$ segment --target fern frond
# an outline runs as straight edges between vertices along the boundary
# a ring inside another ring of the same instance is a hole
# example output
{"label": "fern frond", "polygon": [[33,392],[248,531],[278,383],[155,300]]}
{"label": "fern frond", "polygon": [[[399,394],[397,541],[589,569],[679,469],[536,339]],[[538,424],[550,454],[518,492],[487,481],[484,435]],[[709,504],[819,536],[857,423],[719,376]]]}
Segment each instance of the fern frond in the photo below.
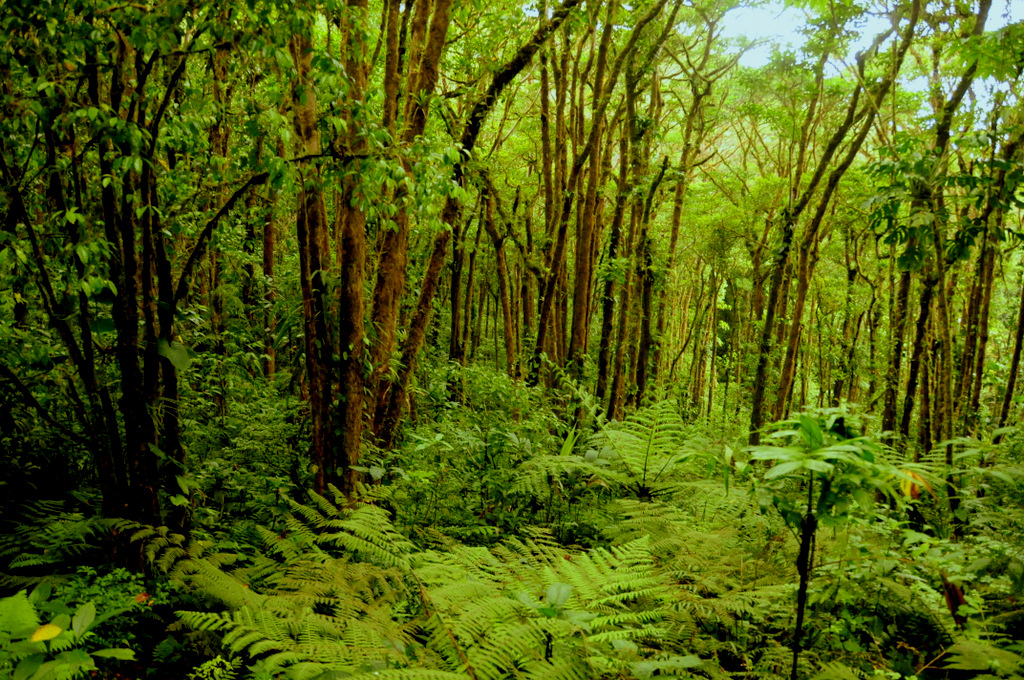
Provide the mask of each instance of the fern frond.
{"label": "fern frond", "polygon": [[398,669],[361,673],[351,676],[351,680],[466,680],[471,675],[426,669]]}

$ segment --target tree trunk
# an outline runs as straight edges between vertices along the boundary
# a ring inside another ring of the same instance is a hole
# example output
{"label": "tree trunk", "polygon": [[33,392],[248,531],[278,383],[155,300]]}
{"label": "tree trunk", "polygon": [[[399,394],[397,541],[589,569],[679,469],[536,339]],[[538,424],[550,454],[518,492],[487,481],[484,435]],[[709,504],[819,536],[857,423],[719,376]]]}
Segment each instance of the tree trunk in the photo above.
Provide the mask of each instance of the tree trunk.
{"label": "tree trunk", "polygon": [[485,211],[484,218],[484,225],[495,249],[495,257],[498,281],[498,293],[501,305],[501,310],[505,351],[506,369],[510,377],[516,378],[518,370],[515,350],[516,344],[512,321],[511,304],[507,263],[504,250],[504,238],[498,231],[494,222],[494,207],[496,199],[493,187],[486,188],[486,194],[482,199]]}
{"label": "tree trunk", "polygon": [[[997,423],[997,429],[1004,428],[1009,418],[1015,394],[1022,350],[1024,343],[1024,277],[1022,277],[1019,308],[1017,318],[1017,322],[1014,339],[1014,345],[1008,373],[1007,382]],[[998,445],[1004,436],[1001,432],[994,438],[994,443]]]}
{"label": "tree trunk", "polygon": [[773,330],[785,270],[792,242],[794,225],[790,215],[786,214],[783,218],[783,228],[780,245],[773,264],[773,271],[759,348],[758,360],[753,387],[749,442],[753,447],[760,443],[760,430],[764,424],[763,411],[764,396],[767,380],[767,370],[771,352]]}
{"label": "tree trunk", "polygon": [[462,329],[463,318],[462,283],[463,271],[465,267],[465,239],[473,220],[472,213],[464,226],[460,221],[453,225],[453,238],[454,244],[451,270],[450,293],[450,313],[451,317],[449,347],[449,361],[463,362],[465,352]]}
{"label": "tree trunk", "polygon": [[[277,232],[276,212],[279,192],[272,187],[268,187],[268,206],[263,227],[263,238],[262,271],[265,283],[264,302],[264,334],[265,374],[268,378],[274,375],[276,368],[276,350],[274,342],[274,335],[276,321],[274,309],[275,297],[274,282],[276,238]],[[283,158],[285,153],[283,140],[278,136],[276,151],[278,158]]]}
{"label": "tree trunk", "polygon": [[[561,275],[560,263],[564,258],[567,229],[573,201],[573,194],[567,191],[562,203],[554,249],[552,253],[550,271],[545,287],[538,324],[537,340],[529,375],[529,384],[536,385],[539,377],[540,358],[545,349],[553,315],[556,287]],[[657,0],[645,15],[639,19],[632,31],[626,44],[617,56],[599,104],[594,113],[595,120],[599,120],[606,110],[623,64],[627,56],[631,54],[643,30],[660,12],[667,0]],[[568,186],[574,186],[589,156],[593,152],[599,126],[592,126],[588,139],[574,161]]]}
{"label": "tree trunk", "polygon": [[921,409],[919,419],[919,445],[914,454],[914,462],[920,462],[922,454],[927,454],[931,449],[933,444],[932,433],[931,399],[932,389],[931,370],[933,354],[931,350],[933,343],[932,332],[929,324],[928,333],[924,343],[927,348],[923,362],[921,388]]}
{"label": "tree trunk", "polygon": [[[840,181],[853,162],[871,130],[882,101],[887,94],[899,71],[914,34],[919,12],[919,2],[915,2],[909,24],[903,37],[893,67],[878,85],[866,93],[868,99],[860,113],[860,129],[849,145],[845,155],[829,176],[818,204],[801,244],[798,274],[798,285],[787,349],[777,393],[775,416],[779,420],[784,410],[786,398],[792,385],[806,294],[817,258],[820,228],[831,199],[838,187]],[[831,158],[830,149],[834,151],[845,138],[858,118],[858,107],[862,88],[859,84],[855,89],[846,112],[846,117],[830,140],[822,164],[827,164]],[[864,51],[857,55],[858,82],[863,83],[868,52]],[[810,195],[806,195],[799,203],[805,205]],[[876,38],[875,45],[879,44],[884,35]]]}
{"label": "tree trunk", "polygon": [[637,190],[646,174],[647,165],[643,156],[646,126],[641,125],[637,108],[641,74],[636,67],[634,57],[630,54],[625,85],[626,125],[630,137],[629,180],[631,201],[629,229],[624,250],[624,260],[629,263],[624,277],[620,305],[620,315],[608,410],[609,418],[620,419],[627,400],[629,377],[633,373],[629,366],[635,366],[635,345],[630,342],[631,330],[634,324],[636,303],[635,298],[643,272],[636,259],[643,217],[643,201]]}
{"label": "tree trunk", "polygon": [[[674,270],[683,203],[685,197],[687,181],[686,176],[686,151],[684,150],[680,162],[680,178],[677,182],[674,190],[670,232],[670,238],[666,271],[668,277]],[[657,317],[656,332],[657,342],[655,346],[651,369],[652,375],[652,380],[657,380],[661,370],[661,357],[666,325],[666,310],[668,306],[669,288],[667,280],[661,291]]]}
{"label": "tree trunk", "polygon": [[[403,182],[393,198],[396,205],[395,227],[385,231],[380,247],[380,254],[373,296],[372,322],[377,334],[371,357],[374,373],[371,381],[376,387],[378,404],[383,403],[388,386],[382,384],[395,348],[399,321],[400,303],[406,282],[410,229],[407,193]],[[452,0],[419,0],[415,7],[410,36],[411,43],[405,107],[404,126],[401,135],[402,145],[410,145],[424,132],[429,106],[439,75],[439,66],[451,18]],[[403,157],[402,161],[406,173],[412,174],[411,160]]]}
{"label": "tree trunk", "polygon": [[839,349],[839,365],[832,385],[831,406],[836,408],[840,405],[843,395],[843,388],[851,376],[853,351],[856,342],[851,338],[853,334],[853,290],[858,274],[855,262],[855,258],[851,257],[851,247],[857,247],[851,242],[852,236],[848,228],[843,228],[846,277],[846,286],[843,310],[843,317],[841,335],[841,345]]}
{"label": "tree trunk", "polygon": [[629,137],[626,131],[628,127],[623,123],[619,143],[619,171],[618,190],[610,229],[608,251],[608,262],[611,269],[605,278],[602,297],[602,320],[597,382],[595,395],[599,404],[605,403],[608,383],[614,325],[615,291],[622,226],[626,202],[628,198],[630,183],[628,177],[628,151]]}
{"label": "tree trunk", "polygon": [[[296,212],[305,339],[306,371],[309,388],[311,431],[310,458],[314,471],[314,491],[322,494],[337,477],[333,428],[331,424],[331,404],[333,396],[329,377],[332,349],[327,323],[328,316],[326,286],[323,273],[330,260],[329,255],[327,218],[319,168],[308,161],[300,164]],[[290,47],[296,67],[296,79],[293,84],[293,121],[296,135],[297,155],[310,157],[321,152],[317,123],[317,97],[312,85],[312,44],[309,34],[299,33],[292,37]]]}
{"label": "tree trunk", "polygon": [[[480,238],[484,228],[478,224],[473,249],[470,253],[467,280],[467,289],[465,305],[465,326],[463,334],[463,351],[459,360],[461,364],[465,365],[467,351],[471,357],[476,345],[479,344],[479,319],[482,313],[482,295],[476,291],[476,264],[477,256],[480,246]],[[479,300],[476,322],[474,326],[473,304],[475,292]]]}
{"label": "tree trunk", "polygon": [[654,282],[654,268],[649,227],[654,196],[667,170],[669,158],[665,156],[660,171],[653,181],[647,196],[642,216],[637,257],[637,264],[640,269],[638,273],[638,283],[640,287],[640,335],[637,350],[636,375],[636,404],[641,405],[646,394],[652,342],[651,324],[652,316],[652,302]]}
{"label": "tree trunk", "polygon": [[989,333],[989,314],[994,280],[996,244],[990,242],[986,250],[980,281],[981,294],[979,316],[977,327],[976,359],[973,366],[973,382],[969,393],[968,410],[963,419],[965,434],[971,435],[975,434],[978,422],[978,415]]}
{"label": "tree trunk", "polygon": [[904,400],[904,404],[899,426],[900,439],[897,440],[897,446],[902,448],[905,444],[910,432],[910,424],[918,383],[918,373],[920,368],[922,355],[928,340],[931,303],[935,287],[937,283],[934,275],[928,275],[925,280],[920,300],[920,309],[917,322],[915,339],[910,360],[908,380]]}
{"label": "tree trunk", "polygon": [[[359,206],[360,176],[355,173],[347,173],[342,183],[339,211],[338,348],[338,364],[337,368],[339,401],[335,418],[340,433],[337,443],[336,471],[333,476],[341,492],[350,498],[355,493],[359,475],[352,467],[358,465],[364,424],[364,394],[366,383],[364,371],[364,293],[367,247],[365,214]],[[355,110],[364,98],[367,85],[366,48],[358,24],[366,20],[367,0],[349,0],[348,11],[356,24],[347,31],[346,68],[349,82],[348,101],[352,103],[348,113],[348,132],[347,147],[350,154],[355,155],[366,151],[366,141],[358,132]],[[388,61],[390,66],[391,50],[398,48],[389,23]],[[391,0],[388,22],[397,22],[397,0]]]}
{"label": "tree trunk", "polygon": [[[898,390],[900,384],[903,347],[906,331],[907,317],[911,279],[910,270],[901,270],[891,318],[890,332],[891,349],[887,368],[881,431],[895,433]],[[915,246],[913,241],[906,246],[908,252]],[[891,446],[894,441],[890,435],[885,441]]]}
{"label": "tree trunk", "polygon": [[[937,167],[938,172],[933,175],[935,185],[922,182],[918,187],[915,197],[919,205],[933,214],[930,233],[933,249],[933,264],[937,280],[937,303],[934,323],[938,349],[936,363],[934,403],[933,411],[941,439],[948,441],[952,438],[954,411],[953,397],[952,346],[948,297],[946,286],[945,223],[940,217],[943,213],[943,192],[939,183],[946,172]],[[935,142],[932,159],[936,164],[945,163],[953,118],[974,79],[978,64],[976,59],[970,62],[949,99],[941,108],[935,130]],[[953,446],[947,443],[946,450],[947,479],[946,486],[949,510],[954,519],[956,533],[960,533],[962,523],[959,517],[959,493],[952,474],[953,464]],[[971,34],[976,37],[983,32],[992,0],[980,0],[979,7]]]}
{"label": "tree trunk", "polygon": [[[587,180],[586,191],[580,216],[580,230],[577,236],[575,260],[575,282],[573,296],[571,332],[568,355],[568,371],[576,380],[581,380],[587,345],[587,338],[591,315],[590,310],[591,293],[593,285],[592,253],[595,247],[597,215],[596,211],[598,186],[601,181],[601,171],[602,161],[601,146],[604,142],[604,113],[598,116],[603,93],[608,51],[611,40],[617,1],[611,0],[607,6],[603,30],[597,56],[592,99],[592,126],[596,129],[593,133],[595,137]],[[582,109],[579,116],[582,123]]]}
{"label": "tree trunk", "polygon": [[[439,284],[451,234],[450,227],[462,217],[457,198],[447,197],[442,213],[442,221],[449,227],[435,234],[431,253],[420,289],[420,294],[402,351],[400,368],[396,381],[378,392],[377,407],[374,414],[374,433],[385,449],[390,448],[396,440],[398,424],[408,400],[407,393],[416,359],[422,349],[431,312],[433,299]],[[581,0],[566,0],[553,15],[551,20],[544,23],[504,66],[495,73],[484,96],[472,107],[459,140],[464,157],[471,157],[484,120],[505,88],[529,63],[548,37],[565,19],[571,10]],[[453,169],[452,182],[461,186],[464,179],[464,167],[459,161]]]}

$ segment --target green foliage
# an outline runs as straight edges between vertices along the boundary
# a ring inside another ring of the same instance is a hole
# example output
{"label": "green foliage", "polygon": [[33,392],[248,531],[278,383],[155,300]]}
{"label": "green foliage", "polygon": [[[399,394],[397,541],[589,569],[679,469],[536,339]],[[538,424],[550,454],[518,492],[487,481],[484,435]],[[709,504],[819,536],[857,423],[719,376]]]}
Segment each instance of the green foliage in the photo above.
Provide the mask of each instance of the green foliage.
{"label": "green foliage", "polygon": [[564,548],[543,533],[523,540],[510,539],[492,548],[462,546],[438,535],[439,549],[419,551],[399,536],[381,510],[368,506],[341,508],[314,494],[308,504],[294,503],[284,533],[256,528],[264,546],[257,554],[235,560],[185,559],[174,568],[176,577],[226,610],[180,612],[181,619],[191,630],[216,632],[228,653],[249,655],[264,672],[314,678],[327,671],[351,673],[406,669],[410,672],[395,677],[447,677],[437,673],[469,673],[478,678],[501,678],[513,672],[532,677],[591,677],[606,673],[624,673],[643,678],[659,673],[699,669],[705,662],[691,653],[685,639],[693,632],[693,619],[675,603],[682,590],[669,571],[659,571],[647,537],[612,548],[582,552]]}
{"label": "green foliage", "polygon": [[970,641],[960,641],[955,644],[947,651],[948,659],[944,665],[946,669],[984,672],[988,675],[980,677],[1019,678],[1024,671],[1024,657],[1010,651],[982,643]]}
{"label": "green foliage", "polygon": [[620,423],[606,425],[596,439],[595,444],[604,446],[598,455],[605,454],[616,458],[624,476],[624,485],[639,498],[647,500],[663,490],[674,466],[688,457],[685,445],[688,434],[681,419],[677,405],[671,401],[662,401],[650,407],[638,410]]}
{"label": "green foliage", "polygon": [[[1012,437],[996,449],[962,446],[965,475],[973,464],[989,495],[971,502],[978,533],[956,542],[903,527],[875,500],[910,482],[941,486],[941,466],[893,467],[873,439],[853,433],[856,417],[843,411],[801,416],[774,426],[767,444],[744,455],[682,423],[676,403],[665,401],[583,436],[515,428],[514,422],[443,423],[410,432],[406,446],[382,460],[380,482],[361,489],[362,502],[350,503],[334,490],[298,501],[285,492],[290,482],[216,460],[193,478],[197,528],[190,536],[167,529],[104,524],[51,503],[33,506],[5,542],[8,557],[37,555],[16,570],[24,579],[59,581],[68,617],[91,601],[100,612],[121,612],[91,627],[86,647],[151,648],[154,662],[197,678],[270,678],[385,677],[408,678],[780,677],[787,674],[791,656],[794,562],[807,510],[820,521],[818,525],[799,672],[824,677],[869,677],[883,667],[890,677],[911,676],[927,664],[971,663],[960,641],[1015,653],[1004,641],[1021,636],[1021,556],[1012,538],[982,531],[987,526],[1010,532],[1021,520],[1006,503],[1018,492],[1012,468],[1019,456]],[[130,531],[158,574],[156,579],[77,565],[97,558],[96,542],[112,531]],[[165,626],[155,614],[171,605],[178,610],[172,632],[154,647],[151,636]],[[484,500],[495,505],[492,516],[478,514]],[[963,595],[956,611],[949,606],[949,592]],[[814,499],[807,505],[808,481],[814,477]]]}
{"label": "green foliage", "polygon": [[78,568],[75,574],[57,588],[57,594],[70,605],[92,602],[99,611],[117,611],[118,615],[107,618],[92,631],[93,637],[97,643],[107,646],[135,646],[145,624],[158,629],[163,625],[153,611],[154,607],[169,606],[176,597],[174,590],[164,581],[147,581],[142,574],[119,567],[101,574],[95,567],[82,566]]}
{"label": "green foliage", "polygon": [[134,652],[126,648],[96,648],[92,630],[104,621],[121,613],[117,610],[101,611],[90,601],[72,610],[62,601],[49,601],[50,587],[42,584],[29,595],[23,590],[0,601],[0,675],[17,680],[60,680],[83,677],[108,659],[117,660],[134,660]]}
{"label": "green foliage", "polygon": [[[831,525],[845,521],[856,505],[866,512],[872,512],[878,498],[897,497],[893,483],[898,473],[882,456],[882,449],[872,439],[862,436],[849,436],[848,430],[855,427],[845,422],[849,415],[841,411],[832,411],[817,415],[803,414],[793,419],[779,423],[769,437],[785,445],[751,447],[751,461],[772,461],[771,467],[764,471],[758,493],[777,508],[789,526],[799,527],[805,514],[812,514],[820,524]],[[789,480],[807,480],[812,489],[814,480],[820,481],[820,492],[811,508],[803,504],[802,492],[793,494]]]}
{"label": "green foliage", "polygon": [[[1021,23],[972,36],[972,2],[925,3],[901,79],[881,97],[880,75],[896,72],[894,33],[877,44],[860,78],[851,78],[849,45],[874,19],[902,31],[910,2],[876,7],[810,0],[804,49],[778,49],[767,67],[735,69],[735,43],[720,39],[733,3],[667,2],[628,56],[623,49],[632,24],[656,3],[580,2],[499,98],[472,154],[457,145],[461,119],[551,7],[537,3],[421,2],[326,3],[67,0],[59,3],[10,0],[0,18],[0,517],[0,678],[116,674],[96,659],[140,653],[139,674],[208,680],[291,678],[780,678],[1020,678],[1024,617],[1024,446],[1019,435],[988,443],[1010,370],[1021,208]],[[366,484],[350,497],[310,494],[311,372],[328,370],[327,401],[338,404],[338,330],[353,321],[339,295],[340,271],[355,260],[343,227],[364,228],[365,418],[402,361],[415,370],[394,451],[365,438],[356,469]],[[878,412],[898,337],[920,365],[916,429],[963,434],[928,451],[888,451],[851,408],[802,414],[770,428],[765,446],[743,449],[751,386],[763,330],[774,366],[785,338],[800,342],[791,408],[863,400]],[[597,306],[609,281],[625,342],[623,367],[627,417],[607,423],[593,386],[598,368]],[[536,342],[538,293],[551,312],[543,386],[530,387],[504,370],[501,296],[508,293],[519,360]],[[382,345],[377,315],[392,296],[402,322],[432,310],[426,349],[412,356]],[[495,284],[493,247],[479,237],[489,205],[472,208],[479,172],[492,174],[511,294]],[[844,118],[882,146],[839,169],[822,154],[860,147],[830,134]],[[779,227],[813,181],[789,260],[778,262]],[[432,242],[463,257],[442,274],[438,295],[423,276]],[[380,253],[395,254],[406,282],[387,292]],[[587,345],[579,372],[558,364],[581,329]],[[399,86],[393,130],[382,120],[388,72]],[[314,144],[294,114],[315,93]],[[592,250],[585,251],[584,197],[596,196]],[[299,74],[296,36],[309,33],[312,71]],[[935,380],[955,380],[964,404],[944,404]],[[445,342],[458,331],[468,338],[465,357],[452,361]],[[680,157],[653,192],[654,162]],[[936,278],[928,325],[917,296]],[[381,245],[403,223],[408,252]],[[408,115],[425,104],[426,125],[409,136]],[[451,329],[448,284],[467,327]],[[764,328],[767,293],[777,299],[776,328]],[[639,404],[631,380],[647,370],[650,384]],[[428,46],[443,47],[438,64],[419,63]],[[597,147],[581,147],[604,110]],[[586,257],[597,271],[591,280],[574,280]],[[607,237],[616,218],[622,228],[614,257]],[[555,247],[563,205],[571,233]],[[584,307],[591,327],[564,327]],[[97,516],[96,507],[158,526]],[[357,73],[366,79],[366,97],[352,97]],[[317,253],[312,313],[308,270]],[[315,224],[303,205],[326,208]],[[593,79],[623,69],[616,84]],[[1011,424],[1022,400],[1009,394]],[[807,294],[802,320],[791,302]],[[277,244],[261,253],[261,230]]]}
{"label": "green foliage", "polygon": [[188,680],[234,680],[242,666],[242,660],[237,658],[228,660],[219,655],[205,662],[188,675]]}
{"label": "green foliage", "polygon": [[137,525],[128,521],[101,517],[81,511],[66,511],[64,501],[38,501],[20,509],[18,518],[0,537],[0,586],[8,588],[29,586],[40,582],[59,583],[65,579],[53,572],[84,562],[97,560],[102,553],[98,546],[116,534],[133,530]]}

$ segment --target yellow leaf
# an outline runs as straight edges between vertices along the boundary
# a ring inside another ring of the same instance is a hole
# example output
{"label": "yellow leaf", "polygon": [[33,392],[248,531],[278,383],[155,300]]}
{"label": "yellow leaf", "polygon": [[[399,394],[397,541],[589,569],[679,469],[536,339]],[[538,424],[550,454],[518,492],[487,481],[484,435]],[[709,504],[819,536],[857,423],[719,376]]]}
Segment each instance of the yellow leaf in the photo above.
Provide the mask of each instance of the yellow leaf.
{"label": "yellow leaf", "polygon": [[53,624],[44,624],[37,629],[30,638],[30,642],[35,642],[51,640],[56,637],[62,632],[61,628]]}

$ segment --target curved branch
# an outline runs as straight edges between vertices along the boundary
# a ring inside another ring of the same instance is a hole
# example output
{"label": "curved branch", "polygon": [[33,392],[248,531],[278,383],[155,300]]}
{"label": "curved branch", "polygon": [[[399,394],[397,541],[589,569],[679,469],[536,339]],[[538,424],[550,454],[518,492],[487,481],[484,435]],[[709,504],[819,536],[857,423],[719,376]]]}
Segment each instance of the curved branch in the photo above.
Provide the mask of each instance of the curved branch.
{"label": "curved branch", "polygon": [[213,232],[222,218],[232,209],[237,202],[250,188],[264,184],[269,177],[269,172],[265,171],[252,176],[245,184],[234,192],[211,219],[206,224],[190,254],[188,259],[179,277],[173,300],[175,307],[185,295],[192,272],[205,253]]}
{"label": "curved branch", "polygon": [[12,383],[17,391],[21,394],[27,405],[36,411],[42,419],[58,429],[63,435],[81,444],[88,444],[89,440],[69,429],[63,424],[51,416],[32,394],[28,387],[4,364],[0,364],[0,378]]}

